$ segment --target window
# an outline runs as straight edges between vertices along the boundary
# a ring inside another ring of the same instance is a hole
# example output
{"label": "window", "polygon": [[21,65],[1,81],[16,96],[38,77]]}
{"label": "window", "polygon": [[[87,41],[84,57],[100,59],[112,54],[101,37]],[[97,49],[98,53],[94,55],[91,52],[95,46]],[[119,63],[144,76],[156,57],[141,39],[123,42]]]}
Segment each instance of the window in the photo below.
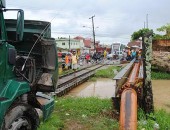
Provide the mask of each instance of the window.
{"label": "window", "polygon": [[65,42],[63,42],[62,45],[65,45]]}

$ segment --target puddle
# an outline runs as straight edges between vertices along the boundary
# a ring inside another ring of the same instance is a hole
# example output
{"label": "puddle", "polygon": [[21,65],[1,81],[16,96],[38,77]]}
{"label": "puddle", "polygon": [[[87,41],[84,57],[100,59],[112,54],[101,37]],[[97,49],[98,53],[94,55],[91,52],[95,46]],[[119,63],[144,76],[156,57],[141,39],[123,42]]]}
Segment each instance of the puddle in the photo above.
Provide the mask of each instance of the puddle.
{"label": "puddle", "polygon": [[115,80],[103,78],[98,78],[100,79],[96,79],[98,80],[94,82],[89,81],[91,82],[86,82],[82,84],[71,90],[68,94],[69,96],[73,96],[88,97],[93,97],[91,96],[95,97],[106,98],[110,98],[114,96],[115,94],[115,82],[116,84]]}

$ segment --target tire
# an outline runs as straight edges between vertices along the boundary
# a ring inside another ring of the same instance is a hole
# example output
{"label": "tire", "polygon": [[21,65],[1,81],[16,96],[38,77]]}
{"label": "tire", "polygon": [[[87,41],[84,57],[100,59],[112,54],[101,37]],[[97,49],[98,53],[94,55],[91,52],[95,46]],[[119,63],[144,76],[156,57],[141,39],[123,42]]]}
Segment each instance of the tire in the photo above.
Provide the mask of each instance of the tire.
{"label": "tire", "polygon": [[32,107],[26,104],[18,104],[13,107],[9,109],[9,110],[6,114],[4,119],[3,128],[2,130],[37,130],[37,129],[39,125],[39,117],[37,111]]}

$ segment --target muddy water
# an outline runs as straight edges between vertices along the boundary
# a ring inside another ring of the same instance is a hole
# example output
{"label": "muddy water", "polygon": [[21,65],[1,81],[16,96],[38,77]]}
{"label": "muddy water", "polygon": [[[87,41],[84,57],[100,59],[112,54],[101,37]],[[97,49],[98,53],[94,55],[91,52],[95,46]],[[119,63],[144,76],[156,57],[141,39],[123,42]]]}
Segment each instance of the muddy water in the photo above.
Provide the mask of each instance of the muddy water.
{"label": "muddy water", "polygon": [[154,105],[156,109],[162,109],[162,108],[169,112],[170,112],[170,80],[153,80],[152,83],[153,89]]}
{"label": "muddy water", "polygon": [[[115,81],[111,79],[100,78],[96,80],[98,81],[92,82],[86,82],[71,90],[68,94],[69,96],[73,96],[88,97],[93,96],[103,98],[109,98],[115,96]],[[152,83],[153,89],[154,105],[156,109],[160,109],[162,108],[169,112],[170,112],[170,80],[153,80]]]}
{"label": "muddy water", "polygon": [[114,96],[115,92],[115,81],[111,79],[99,78],[101,79],[97,79],[97,81],[93,82],[86,82],[80,85],[69,92],[68,95],[74,96],[89,97],[93,96],[103,98],[110,98]]}

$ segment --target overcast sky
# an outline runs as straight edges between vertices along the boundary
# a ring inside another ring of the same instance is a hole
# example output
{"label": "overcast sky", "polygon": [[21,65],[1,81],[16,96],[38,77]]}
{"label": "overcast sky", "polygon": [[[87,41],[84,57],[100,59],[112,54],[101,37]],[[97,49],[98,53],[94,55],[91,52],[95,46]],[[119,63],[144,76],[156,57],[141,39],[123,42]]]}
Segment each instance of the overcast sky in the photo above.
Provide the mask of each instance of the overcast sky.
{"label": "overcast sky", "polygon": [[[24,10],[25,14],[25,19],[41,20],[46,21],[51,21],[52,25],[52,36],[56,38],[62,36],[68,37],[80,36],[92,38],[92,22],[89,18],[94,15],[95,15],[94,19],[94,23],[96,36],[96,40],[99,40],[101,44],[110,44],[114,42],[120,42],[126,45],[130,40],[131,34],[136,31],[144,27],[144,21],[146,23],[146,16],[148,13],[148,28],[155,30],[165,24],[170,23],[170,9],[169,4],[170,6],[170,0],[6,0],[6,4],[7,8],[19,8]],[[4,16],[7,18],[16,18],[16,15],[9,13]],[[87,28],[83,28],[84,25]]]}

